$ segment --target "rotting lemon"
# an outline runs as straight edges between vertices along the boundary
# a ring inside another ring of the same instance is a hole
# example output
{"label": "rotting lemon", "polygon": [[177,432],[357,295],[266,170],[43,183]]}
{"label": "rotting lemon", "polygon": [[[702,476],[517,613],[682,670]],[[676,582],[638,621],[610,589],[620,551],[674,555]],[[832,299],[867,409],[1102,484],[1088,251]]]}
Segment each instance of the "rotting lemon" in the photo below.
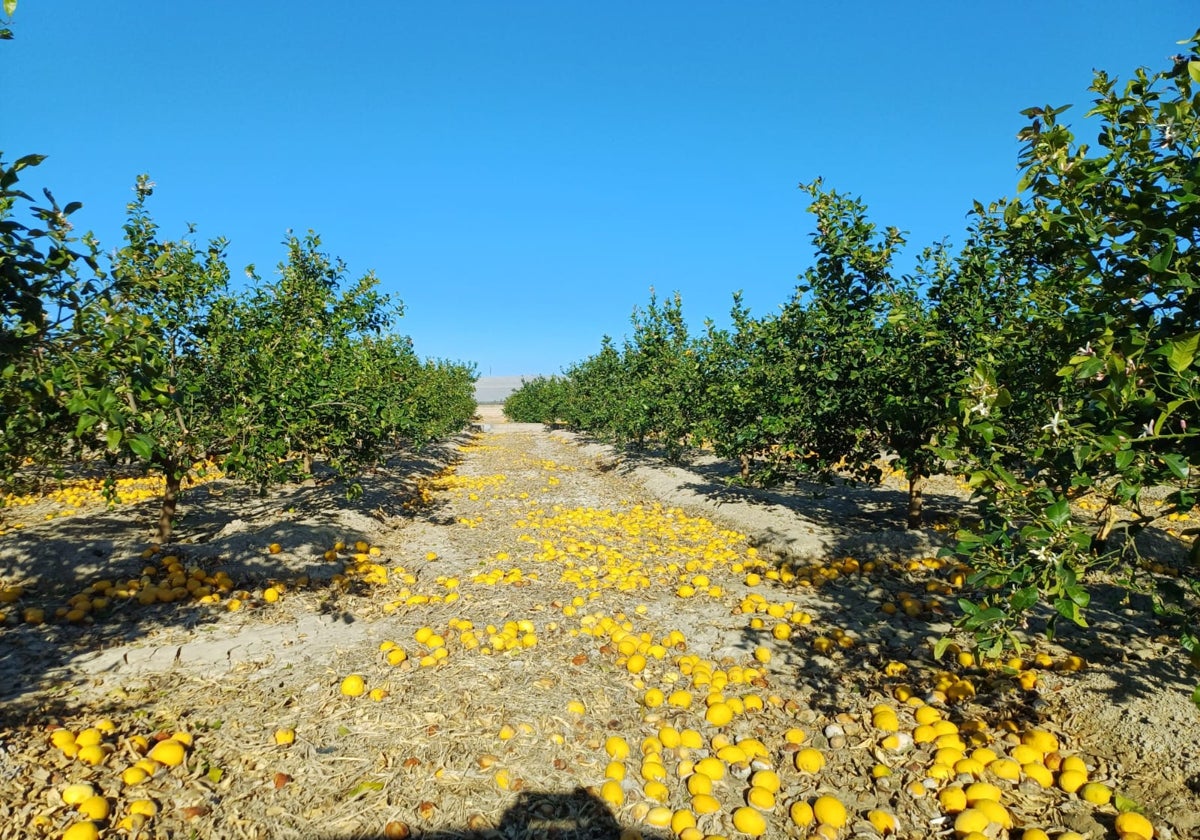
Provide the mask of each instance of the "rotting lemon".
{"label": "rotting lemon", "polygon": [[895,816],[889,812],[879,809],[873,809],[868,812],[867,819],[880,834],[896,833],[897,829],[897,821]]}

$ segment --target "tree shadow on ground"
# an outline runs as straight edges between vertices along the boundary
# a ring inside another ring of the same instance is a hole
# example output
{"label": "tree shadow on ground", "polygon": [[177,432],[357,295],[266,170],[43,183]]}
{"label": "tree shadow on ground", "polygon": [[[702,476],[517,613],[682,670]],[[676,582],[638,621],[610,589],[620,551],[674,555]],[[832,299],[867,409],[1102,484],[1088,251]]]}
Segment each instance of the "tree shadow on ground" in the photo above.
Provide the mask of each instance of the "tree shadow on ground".
{"label": "tree shadow on ground", "polygon": [[[626,449],[606,458],[601,467],[632,475],[641,466],[674,471],[680,489],[717,508],[733,502],[774,509],[787,525],[772,526],[766,516],[750,537],[754,544],[770,553],[777,569],[785,565],[828,564],[843,558],[880,564],[876,572],[843,574],[812,589],[790,589],[776,581],[777,600],[816,598],[814,625],[792,636],[790,653],[800,665],[801,692],[810,707],[830,717],[846,710],[853,700],[874,692],[891,695],[904,684],[924,695],[939,672],[949,672],[992,688],[971,703],[992,718],[1034,724],[1044,713],[1043,693],[1062,685],[1070,672],[1045,668],[1037,692],[1020,688],[1013,673],[1002,668],[960,665],[952,654],[935,661],[932,642],[954,631],[958,597],[977,598],[982,594],[950,583],[959,566],[953,558],[935,561],[940,549],[953,547],[953,531],[979,519],[976,507],[960,495],[932,492],[926,495],[926,521],[942,527],[911,531],[904,527],[907,493],[887,486],[826,485],[799,481],[768,489],[730,485],[736,469],[728,463],[701,454],[681,464],[670,464],[653,451],[639,452]],[[1179,618],[1154,614],[1150,594],[1133,592],[1108,581],[1092,581],[1087,629],[1060,619],[1055,629],[1056,668],[1071,654],[1107,668],[1110,679],[1101,690],[1111,702],[1156,696],[1165,691],[1189,695],[1197,681],[1176,641]],[[1197,600],[1169,570],[1187,570],[1187,546],[1159,529],[1145,529],[1135,537],[1140,557],[1166,564],[1168,574],[1141,572],[1141,584],[1173,596],[1177,606],[1197,618]],[[852,647],[835,647],[828,655],[815,652],[812,642],[832,625],[858,637]],[[1046,639],[1053,608],[1033,609],[1022,632],[1031,644]],[[763,643],[762,631],[745,629],[742,642],[749,651]],[[907,615],[898,603],[905,594],[923,603],[914,616]],[[931,565],[906,563],[913,558],[932,558]],[[886,602],[899,607],[893,615],[881,610]],[[964,635],[962,648],[972,647]],[[889,662],[896,674],[886,675]],[[808,540],[805,525],[815,534]]]}
{"label": "tree shadow on ground", "polygon": [[[337,597],[363,588],[361,581],[330,582],[346,568],[348,551],[329,561],[323,556],[339,539],[351,547],[358,540],[370,541],[370,531],[413,518],[442,522],[442,503],[419,495],[417,481],[435,475],[455,460],[457,439],[416,453],[403,453],[361,477],[361,496],[348,497],[346,484],[331,479],[278,488],[265,495],[232,480],[187,489],[173,541],[151,556],[145,554],[158,514],[158,502],[147,501],[36,523],[0,536],[0,582],[23,585],[25,593],[13,603],[0,605],[9,616],[0,627],[0,701],[10,700],[44,684],[54,686],[67,677],[67,668],[77,657],[174,631],[194,631],[220,622],[232,593],[253,592],[245,606],[257,606],[262,588],[275,580],[294,587],[304,579],[309,590],[328,591],[328,609],[337,610]],[[199,605],[182,584],[168,585],[171,574],[163,559],[174,555],[188,578],[193,570],[210,578],[223,571],[233,584],[219,604]],[[98,583],[136,582],[142,592],[148,584],[176,592],[145,605],[133,597],[105,597]],[[102,598],[101,605],[74,623],[54,614],[71,606],[70,598]],[[45,623],[25,622],[25,610],[42,610]],[[279,544],[279,553],[269,552],[271,544]]]}
{"label": "tree shadow on ground", "polygon": [[[718,506],[737,503],[765,509],[780,508],[831,536],[821,544],[821,553],[830,556],[868,550],[882,550],[894,555],[922,551],[936,551],[946,541],[929,526],[964,523],[977,519],[976,507],[959,494],[929,488],[923,493],[925,529],[911,530],[906,527],[908,492],[883,484],[858,483],[839,476],[829,483],[794,476],[775,486],[763,487],[736,483],[738,473],[735,465],[705,453],[693,452],[682,461],[672,462],[653,449],[637,450],[627,446],[604,466],[627,476],[642,466],[686,475],[680,488]],[[781,531],[769,531],[757,536],[758,541],[780,554],[812,553],[810,548],[792,535]],[[602,442],[580,436],[592,444]]]}
{"label": "tree shadow on ground", "polygon": [[[414,830],[394,824],[390,834],[386,828],[377,833],[334,835],[316,835],[314,840],[392,840],[403,837],[412,840],[621,840],[622,828],[605,803],[582,787],[564,793],[537,791],[522,792],[494,826],[437,828],[428,830]],[[646,840],[668,840],[671,833],[638,827],[638,835]]]}

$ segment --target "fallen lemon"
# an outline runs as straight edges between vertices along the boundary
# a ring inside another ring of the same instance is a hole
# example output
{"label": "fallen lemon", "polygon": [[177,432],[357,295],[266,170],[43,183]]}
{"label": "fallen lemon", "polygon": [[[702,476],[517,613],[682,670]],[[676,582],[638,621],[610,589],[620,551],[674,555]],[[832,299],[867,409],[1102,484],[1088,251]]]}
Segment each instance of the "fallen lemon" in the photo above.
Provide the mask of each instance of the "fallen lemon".
{"label": "fallen lemon", "polygon": [[341,694],[351,697],[360,697],[365,691],[365,682],[363,676],[356,674],[352,674],[345,677],[340,684],[340,690]]}
{"label": "fallen lemon", "polygon": [[827,795],[822,795],[813,804],[813,815],[819,823],[836,828],[842,828],[847,822],[847,813],[844,805],[837,798]]}
{"label": "fallen lemon", "polygon": [[753,807],[744,806],[735,810],[732,819],[733,825],[739,831],[753,837],[761,836],[766,831],[766,823],[762,814]]}
{"label": "fallen lemon", "polygon": [[169,767],[176,767],[184,762],[186,754],[186,747],[180,742],[173,739],[167,739],[156,743],[147,756],[154,761]]}

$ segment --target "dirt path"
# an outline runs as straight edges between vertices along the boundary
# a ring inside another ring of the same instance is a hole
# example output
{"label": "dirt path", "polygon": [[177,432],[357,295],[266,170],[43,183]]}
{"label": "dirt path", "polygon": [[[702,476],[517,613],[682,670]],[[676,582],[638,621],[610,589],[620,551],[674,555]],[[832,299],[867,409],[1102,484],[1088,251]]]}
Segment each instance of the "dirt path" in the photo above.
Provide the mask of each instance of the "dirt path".
{"label": "dirt path", "polygon": [[[111,807],[100,837],[422,838],[675,836],[693,820],[701,837],[737,836],[760,820],[771,837],[809,837],[805,805],[834,796],[848,812],[839,836],[883,837],[889,815],[902,837],[950,836],[955,815],[937,796],[978,776],[991,780],[1012,823],[1112,837],[1116,810],[1037,783],[1069,754],[1081,757],[1091,780],[1128,797],[1154,818],[1161,836],[1195,837],[1200,801],[1188,787],[1199,761],[1196,710],[1185,702],[1187,682],[1154,633],[1114,607],[1100,608],[1096,633],[1045,650],[1043,663],[1021,674],[931,659],[929,639],[939,633],[962,572],[934,558],[938,533],[915,535],[884,525],[895,501],[887,492],[806,500],[770,494],[730,495],[702,472],[624,463],[609,451],[531,426],[502,423],[494,413],[443,469],[429,462],[417,484],[381,472],[359,504],[336,503],[316,488],[297,488],[254,502],[229,488],[201,498],[184,530],[195,542],[172,547],[184,578],[226,572],[233,583],[209,605],[188,598],[142,609],[121,607],[79,625],[3,626],[0,666],[12,696],[0,709],[0,837],[57,837],[81,817],[61,799],[68,783],[89,783]],[[68,544],[61,521],[25,529],[0,558],[57,581],[37,547]],[[185,766],[154,767],[145,782],[121,778],[149,743],[179,731],[191,737]],[[162,567],[155,581],[172,574],[162,552],[141,557],[136,530],[110,521],[104,536],[109,556]],[[55,725],[100,744],[95,766],[50,743]],[[94,553],[67,591],[119,574]],[[1058,744],[1046,757],[1016,748],[1023,739],[1039,747],[1052,736]],[[824,767],[802,770],[797,753],[815,748]],[[364,696],[348,697],[338,687],[357,674]],[[154,816],[131,815],[136,799],[153,803]],[[999,816],[987,836],[1006,834]],[[1074,671],[1081,651],[1092,664]],[[82,516],[69,528],[87,534]]]}

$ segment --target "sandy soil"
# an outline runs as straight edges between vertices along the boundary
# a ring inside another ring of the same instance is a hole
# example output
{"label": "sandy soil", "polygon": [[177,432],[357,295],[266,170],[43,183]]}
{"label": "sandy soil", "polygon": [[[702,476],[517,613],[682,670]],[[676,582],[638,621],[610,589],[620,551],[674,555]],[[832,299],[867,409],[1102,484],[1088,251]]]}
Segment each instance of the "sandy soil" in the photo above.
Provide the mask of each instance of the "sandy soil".
{"label": "sandy soil", "polygon": [[[931,640],[947,631],[949,568],[932,561],[946,530],[905,531],[901,488],[793,488],[768,492],[729,490],[720,465],[700,458],[685,469],[621,454],[562,432],[504,422],[497,406],[480,406],[480,434],[377,471],[354,502],[335,483],[286,488],[263,498],[225,481],[189,493],[175,544],[149,555],[150,503],[45,520],[42,508],[15,510],[0,541],[0,581],[27,587],[0,627],[0,837],[57,837],[80,816],[61,797],[68,782],[90,782],[112,807],[101,837],[535,837],[674,836],[652,824],[653,792],[675,810],[694,806],[683,783],[690,764],[721,745],[713,736],[759,740],[781,781],[775,808],[765,811],[769,836],[806,837],[788,816],[789,805],[831,793],[850,809],[844,836],[882,837],[865,817],[872,808],[896,815],[901,837],[948,836],[951,821],[933,795],[952,781],[931,782],[916,795],[934,757],[928,743],[886,747],[871,712],[881,702],[896,708],[902,733],[914,733],[913,707],[897,701],[906,687],[1002,756],[1029,727],[1054,733],[1064,755],[1081,755],[1091,775],[1152,817],[1161,837],[1200,837],[1200,717],[1188,697],[1197,675],[1147,613],[1102,587],[1089,629],[1036,645],[1058,666],[1079,654],[1084,669],[1042,668],[1033,691],[995,670],[931,659]],[[119,599],[83,622],[18,623],[24,607],[54,608],[102,580],[161,582],[167,555],[201,579],[223,571],[233,584],[215,605],[186,600],[149,606]],[[1116,811],[1028,780],[999,783],[1015,824],[1110,838]],[[194,740],[184,767],[157,768],[148,781],[128,786],[120,776],[139,756],[138,737],[163,738],[184,731]],[[663,790],[646,788],[638,746],[667,726],[701,732],[700,748],[665,747]],[[712,792],[720,808],[699,818],[703,833],[736,835],[729,816],[748,794],[747,771],[735,760]],[[707,721],[691,654],[728,678],[723,694],[747,707],[725,725]],[[101,722],[102,761],[93,767],[49,743],[55,726],[78,733]],[[795,727],[823,752],[828,765],[815,776],[797,770],[784,733]],[[965,510],[961,493],[947,481],[929,494],[933,521],[950,521]],[[614,734],[631,747],[617,805],[607,781]],[[945,672],[970,682],[977,695],[952,703],[934,687]],[[693,707],[647,705],[647,691],[685,689],[695,696]],[[353,673],[386,696],[347,698],[338,685]],[[925,607],[914,618],[881,610],[909,596]],[[129,811],[137,798],[153,801],[157,815],[135,820]],[[405,649],[405,662],[389,665],[383,645]],[[425,635],[425,628],[445,639],[443,660]],[[276,744],[279,729],[295,730],[294,744]],[[355,562],[353,546],[359,539],[373,548]],[[634,642],[647,649],[644,666],[633,661]]]}

